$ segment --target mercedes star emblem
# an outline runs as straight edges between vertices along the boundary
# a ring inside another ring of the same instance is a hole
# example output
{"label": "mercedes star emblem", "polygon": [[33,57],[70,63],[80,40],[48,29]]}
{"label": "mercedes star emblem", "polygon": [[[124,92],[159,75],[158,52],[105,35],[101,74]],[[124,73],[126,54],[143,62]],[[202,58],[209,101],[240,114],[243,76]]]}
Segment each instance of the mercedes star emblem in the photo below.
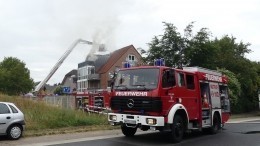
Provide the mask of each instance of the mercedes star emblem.
{"label": "mercedes star emblem", "polygon": [[129,99],[127,102],[127,104],[128,108],[132,108],[134,105],[134,100],[133,99]]}

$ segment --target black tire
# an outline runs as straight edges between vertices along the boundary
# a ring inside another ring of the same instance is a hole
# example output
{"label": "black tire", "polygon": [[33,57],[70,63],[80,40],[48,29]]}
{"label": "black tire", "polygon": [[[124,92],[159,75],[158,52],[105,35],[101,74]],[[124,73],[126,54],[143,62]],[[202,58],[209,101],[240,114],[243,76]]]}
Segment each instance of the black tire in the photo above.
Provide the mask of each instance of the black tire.
{"label": "black tire", "polygon": [[12,139],[13,140],[18,140],[22,135],[23,131],[21,126],[19,125],[12,125],[12,126],[8,128],[7,133],[8,138]]}
{"label": "black tire", "polygon": [[214,134],[218,133],[221,128],[220,118],[215,114],[214,113],[213,120],[213,124],[211,128],[208,130],[210,130],[210,134]]}
{"label": "black tire", "polygon": [[128,127],[124,124],[122,124],[121,127],[122,132],[126,137],[130,137],[134,136],[137,130],[137,128]]}
{"label": "black tire", "polygon": [[185,129],[183,119],[181,116],[177,115],[174,118],[173,123],[171,129],[171,140],[175,143],[181,142],[181,141],[183,138]]}

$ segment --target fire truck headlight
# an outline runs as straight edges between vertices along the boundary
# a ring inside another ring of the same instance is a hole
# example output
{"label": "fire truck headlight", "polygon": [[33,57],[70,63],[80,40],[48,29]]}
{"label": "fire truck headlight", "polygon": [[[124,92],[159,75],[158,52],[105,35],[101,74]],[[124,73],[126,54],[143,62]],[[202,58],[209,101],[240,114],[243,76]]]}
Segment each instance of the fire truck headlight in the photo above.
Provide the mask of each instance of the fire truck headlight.
{"label": "fire truck headlight", "polygon": [[157,124],[157,120],[152,118],[147,118],[146,121],[148,125],[156,125]]}
{"label": "fire truck headlight", "polygon": [[117,116],[115,115],[109,115],[109,120],[114,121],[118,120],[117,119]]}

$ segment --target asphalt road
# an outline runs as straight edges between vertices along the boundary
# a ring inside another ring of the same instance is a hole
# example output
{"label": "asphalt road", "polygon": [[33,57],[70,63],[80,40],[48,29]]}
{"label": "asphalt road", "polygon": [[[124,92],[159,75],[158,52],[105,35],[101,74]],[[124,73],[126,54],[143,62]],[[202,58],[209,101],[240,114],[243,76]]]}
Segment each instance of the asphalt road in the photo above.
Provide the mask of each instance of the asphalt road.
{"label": "asphalt road", "polygon": [[222,131],[215,135],[209,135],[202,132],[194,132],[189,134],[185,136],[184,140],[180,143],[174,144],[169,141],[167,133],[162,133],[158,132],[150,133],[146,134],[146,133],[139,134],[133,137],[129,138],[122,136],[112,138],[108,138],[95,140],[91,140],[76,142],[59,144],[55,146],[123,146],[168,146],[172,145],[187,146],[260,146],[260,120],[254,120],[256,121],[251,121],[239,123],[230,123],[226,124]]}
{"label": "asphalt road", "polygon": [[210,135],[200,132],[194,132],[185,136],[184,140],[178,144],[174,144],[169,141],[167,133],[153,132],[142,132],[138,131],[138,134],[131,138],[127,138],[123,136],[121,130],[90,131],[86,132],[78,133],[70,133],[66,134],[50,135],[35,137],[24,137],[18,140],[13,141],[9,140],[4,137],[0,137],[0,146],[14,146],[18,145],[29,146],[55,145],[60,146],[89,146],[87,145],[94,146],[147,146],[145,145],[154,146],[170,146],[174,145],[183,146],[240,146],[260,146],[260,117],[250,117],[248,118],[230,119],[221,132],[215,135]]}

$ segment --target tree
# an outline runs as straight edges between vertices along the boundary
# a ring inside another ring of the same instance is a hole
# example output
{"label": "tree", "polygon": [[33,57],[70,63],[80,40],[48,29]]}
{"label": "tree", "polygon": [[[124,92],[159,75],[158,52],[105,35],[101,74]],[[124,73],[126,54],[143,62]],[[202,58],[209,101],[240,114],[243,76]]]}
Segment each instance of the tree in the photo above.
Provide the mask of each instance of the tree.
{"label": "tree", "polygon": [[[195,36],[190,35],[190,40],[188,40],[188,44],[187,47],[184,52],[185,60],[187,60],[187,66],[199,66],[211,69],[215,69],[217,68],[213,65],[216,57],[215,56],[217,52],[217,51],[212,44],[210,39],[211,35],[211,32],[206,28],[201,28],[200,31],[197,32]],[[188,31],[191,33],[192,31],[193,30]]]}
{"label": "tree", "polygon": [[63,93],[64,95],[63,90],[61,86],[57,86],[54,91],[54,94],[57,95],[63,95]]}
{"label": "tree", "polygon": [[1,62],[0,63],[0,92],[10,95],[18,95],[22,93],[26,93],[32,90],[34,86],[34,82],[33,81],[30,77],[30,71],[25,67],[25,63],[16,58],[11,57],[7,57]]}
{"label": "tree", "polygon": [[215,40],[211,42],[217,52],[214,60],[215,64],[214,66],[219,67],[225,68],[228,70],[232,71],[236,76],[238,80],[241,85],[241,94],[239,98],[238,99],[238,103],[235,108],[236,108],[235,112],[239,112],[250,111],[257,108],[257,96],[258,80],[259,76],[257,73],[257,69],[255,65],[249,60],[245,58],[245,54],[250,52],[252,51],[248,48],[250,45],[250,43],[236,42],[236,38],[232,36],[230,36],[226,35],[219,39],[215,38]]}
{"label": "tree", "polygon": [[257,74],[258,78],[257,76],[257,80],[256,83],[257,81],[258,92],[260,92],[260,62],[253,62],[253,64],[256,69]]}
{"label": "tree", "polygon": [[153,63],[154,59],[164,58],[165,59],[165,63],[167,66],[180,67],[182,66],[183,62],[183,51],[185,46],[184,40],[180,33],[176,31],[178,30],[177,29],[173,24],[169,23],[163,22],[165,26],[164,33],[165,34],[160,36],[156,36],[152,39],[151,43],[148,43],[149,48],[148,52],[148,56],[144,60],[148,63]]}
{"label": "tree", "polygon": [[251,50],[247,48],[251,45],[248,43],[244,44],[243,42],[237,43],[236,42],[236,38],[232,36],[225,35],[220,39],[216,38],[214,39],[216,40],[212,41],[212,45],[214,46],[216,51],[217,51],[215,55],[216,55],[215,62],[216,62],[216,66],[222,66],[230,70],[236,70],[235,73],[239,72],[240,70],[237,66],[239,63],[237,61],[243,60],[246,58],[244,57],[246,53],[250,53],[251,51]]}
{"label": "tree", "polygon": [[193,35],[193,30],[192,30],[194,22],[189,23],[184,30],[184,35],[177,31],[177,28],[173,24],[169,23],[163,22],[165,27],[163,35],[155,36],[150,43],[148,43],[149,48],[148,52],[148,56],[144,59],[147,63],[151,63],[154,59],[163,58],[165,59],[165,63],[167,66],[171,66],[180,68],[184,66],[196,66],[200,65],[203,67],[211,68],[211,61],[214,57],[215,54],[214,49],[212,49],[210,38],[211,34],[207,28],[201,28],[200,31]]}
{"label": "tree", "polygon": [[150,43],[148,43],[149,48],[148,52],[148,56],[143,59],[147,63],[152,63],[154,59],[164,58],[166,66],[178,67],[187,66],[198,66],[206,68],[215,70],[218,68],[224,68],[229,71],[223,71],[230,76],[230,96],[232,100],[233,110],[237,112],[241,112],[250,111],[256,109],[258,104],[257,93],[260,89],[260,67],[259,63],[253,62],[245,58],[245,54],[249,53],[252,51],[249,49],[250,43],[236,42],[236,38],[232,36],[225,35],[219,39],[217,38],[211,39],[212,35],[210,31],[206,28],[202,28],[197,32],[193,34],[193,26],[194,22],[190,22],[184,30],[184,35],[178,32],[176,27],[170,23],[163,22],[165,27],[163,35],[155,36]]}

